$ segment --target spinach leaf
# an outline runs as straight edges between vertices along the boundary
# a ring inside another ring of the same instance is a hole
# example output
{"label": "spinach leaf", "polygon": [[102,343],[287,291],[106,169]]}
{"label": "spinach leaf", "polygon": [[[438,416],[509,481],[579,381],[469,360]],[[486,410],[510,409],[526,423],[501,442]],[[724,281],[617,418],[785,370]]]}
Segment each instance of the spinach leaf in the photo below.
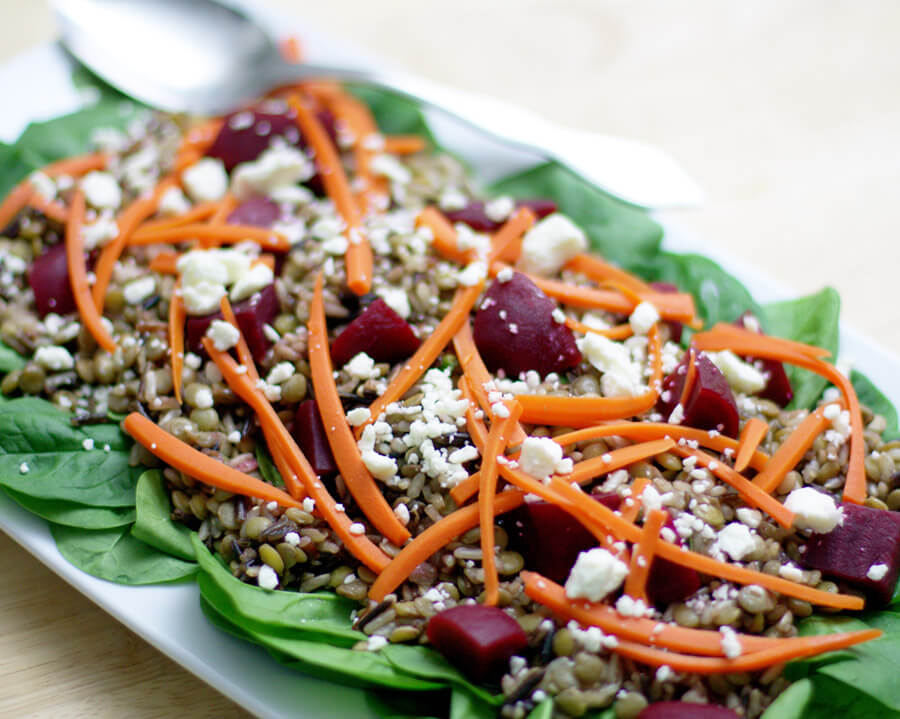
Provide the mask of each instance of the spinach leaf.
{"label": "spinach leaf", "polygon": [[805,715],[805,711],[814,693],[814,686],[812,680],[805,678],[794,683],[779,695],[767,709],[761,719],[800,719]]}
{"label": "spinach leaf", "polygon": [[707,326],[720,322],[733,322],[744,312],[749,310],[759,317],[760,313],[759,307],[745,287],[735,278],[710,259],[694,254],[681,254],[662,252],[650,262],[643,273],[647,280],[668,282],[676,285],[681,291],[690,293],[694,296],[698,314],[703,318]]}
{"label": "spinach leaf", "polygon": [[171,520],[171,506],[162,473],[158,470],[143,472],[138,481],[136,491],[136,521],[131,530],[132,535],[139,540],[165,553],[192,562],[196,561],[190,531],[186,526]]}
{"label": "spinach leaf", "polygon": [[157,584],[177,581],[193,575],[198,571],[196,564],[183,561],[160,552],[132,536],[129,527],[124,527],[101,530],[88,530],[51,524],[51,531],[60,553],[74,566],[93,576],[120,584],[133,585]]}
{"label": "spinach leaf", "polygon": [[497,713],[496,707],[491,704],[486,702],[467,691],[458,687],[454,687],[451,692],[450,709],[449,719],[496,719]]}
{"label": "spinach leaf", "polygon": [[[428,707],[430,712],[440,707],[447,707],[448,701],[447,692],[436,692],[432,695],[424,695],[420,693],[406,695],[386,692],[370,691],[366,693],[367,706],[381,719],[439,719],[434,715],[423,716],[422,707]],[[446,714],[442,714],[441,719],[446,719]]]}
{"label": "spinach leaf", "polygon": [[357,604],[333,593],[303,593],[287,591],[269,591],[246,584],[235,577],[216,559],[196,536],[192,535],[193,548],[201,569],[198,581],[202,594],[216,609],[230,620],[248,631],[275,632],[284,635],[313,636],[348,647],[366,637],[351,628],[350,614]]}
{"label": "spinach leaf", "polygon": [[555,201],[560,211],[569,217],[585,231],[590,241],[591,249],[623,267],[644,275],[658,252],[663,232],[661,227],[644,211],[623,202],[593,187],[566,168],[552,161],[501,180],[490,188],[492,193],[509,195],[520,198],[546,198]]}
{"label": "spinach leaf", "polygon": [[[818,293],[792,300],[768,304],[763,309],[766,328],[773,335],[821,347],[830,351],[836,358],[838,349],[840,298],[836,291],[831,288],[826,288]],[[794,391],[794,397],[789,408],[812,408],[828,384],[825,379],[809,371],[786,365],[785,368]]]}
{"label": "spinach leaf", "polygon": [[429,127],[419,106],[413,101],[387,90],[370,86],[349,84],[348,88],[350,92],[370,108],[380,132],[384,134],[416,134],[426,139],[436,148],[438,144]]}
{"label": "spinach leaf", "polygon": [[278,487],[284,488],[284,482],[264,443],[259,443],[256,447],[255,453],[260,473],[265,481]]}
{"label": "spinach leaf", "polygon": [[87,529],[108,529],[132,524],[135,519],[135,510],[130,507],[111,508],[107,507],[96,507],[59,500],[46,500],[19,493],[4,487],[4,492],[17,503],[28,511],[53,523]]}
{"label": "spinach leaf", "polygon": [[529,714],[527,719],[552,719],[553,709],[553,699],[546,699],[536,706]]}
{"label": "spinach leaf", "polygon": [[[32,171],[37,168],[23,159],[17,145],[9,145],[0,143],[0,197],[5,198],[18,182]],[[6,228],[0,226],[0,233]]]}
{"label": "spinach leaf", "polygon": [[802,719],[833,719],[837,717],[844,719],[871,719],[875,717],[879,719],[900,719],[900,712],[890,709],[873,697],[851,685],[831,680],[826,677],[816,676],[811,679],[813,687],[811,700],[803,710]]}
{"label": "spinach leaf", "polygon": [[852,369],[850,378],[861,404],[867,406],[875,413],[884,416],[887,423],[882,436],[886,442],[900,438],[900,429],[898,429],[898,415],[897,410],[888,398],[862,373]]}
{"label": "spinach leaf", "polygon": [[[74,428],[68,423],[67,415],[42,400],[17,399],[4,403],[0,418],[0,484],[13,491],[43,500],[60,500],[100,507],[129,507],[135,504],[135,484],[140,470],[129,466],[128,440],[115,425],[97,425],[83,429]],[[86,451],[84,440],[93,440],[94,448]],[[103,451],[108,443],[111,451]],[[20,471],[24,463],[27,472]]]}
{"label": "spinach leaf", "polygon": [[[6,373],[20,369],[25,365],[25,359],[12,349],[0,341],[0,373]],[[0,233],[5,228],[0,227]],[[1,164],[3,159],[0,159]]]}

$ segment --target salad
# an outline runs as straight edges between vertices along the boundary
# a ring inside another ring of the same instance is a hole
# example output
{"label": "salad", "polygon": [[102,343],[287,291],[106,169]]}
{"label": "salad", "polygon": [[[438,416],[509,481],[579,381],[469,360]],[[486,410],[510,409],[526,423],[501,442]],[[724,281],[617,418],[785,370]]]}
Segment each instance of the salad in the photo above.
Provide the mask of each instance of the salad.
{"label": "salad", "polygon": [[30,130],[14,146],[1,146],[0,252],[1,486],[14,500],[48,520],[63,556],[92,575],[130,585],[197,580],[208,620],[307,673],[372,688],[372,707],[385,716],[523,717],[820,716],[840,697],[866,717],[900,712],[886,669],[897,656],[893,607],[900,560],[897,413],[869,381],[835,367],[837,303],[832,291],[764,308],[710,260],[660,251],[661,230],[645,214],[591,189],[558,165],[543,165],[481,190],[455,158],[437,145],[414,106],[387,94],[323,83],[284,88],[223,118],[197,119],[142,113],[123,118],[118,99]]}

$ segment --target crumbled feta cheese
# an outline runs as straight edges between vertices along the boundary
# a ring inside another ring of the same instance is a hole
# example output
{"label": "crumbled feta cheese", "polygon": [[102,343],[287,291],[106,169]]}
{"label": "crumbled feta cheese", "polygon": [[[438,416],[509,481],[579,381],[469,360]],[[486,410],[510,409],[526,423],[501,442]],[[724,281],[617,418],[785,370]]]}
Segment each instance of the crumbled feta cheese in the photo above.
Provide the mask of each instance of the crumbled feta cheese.
{"label": "crumbled feta cheese", "polygon": [[325,253],[334,256],[343,256],[346,252],[349,246],[348,240],[342,235],[336,235],[322,242],[322,248]]}
{"label": "crumbled feta cheese", "polygon": [[531,476],[543,481],[547,479],[556,472],[556,468],[563,458],[562,448],[559,444],[548,437],[537,437],[529,436],[523,441],[519,461],[521,469]]}
{"label": "crumbled feta cheese", "polygon": [[240,338],[240,331],[228,322],[216,319],[212,321],[205,335],[210,338],[217,350],[222,351],[227,351],[236,346]]}
{"label": "crumbled feta cheese", "polygon": [[793,565],[788,564],[780,567],[779,570],[779,575],[783,578],[795,582],[802,583],[803,579],[803,573],[801,569]]}
{"label": "crumbled feta cheese", "polygon": [[358,407],[347,412],[347,419],[350,426],[356,427],[364,425],[371,417],[371,411],[366,407]]}
{"label": "crumbled feta cheese", "polygon": [[832,497],[811,487],[804,487],[794,490],[789,494],[784,503],[784,507],[795,514],[794,526],[801,529],[809,529],[819,533],[826,533],[831,531],[843,521],[842,510],[838,507]]}
{"label": "crumbled feta cheese", "polygon": [[82,446],[85,451],[92,451],[95,447],[95,441],[91,438],[87,438],[82,441]]}
{"label": "crumbled feta cheese", "polygon": [[315,500],[309,497],[303,498],[302,504],[303,510],[311,514],[315,509]]}
{"label": "crumbled feta cheese", "polygon": [[471,262],[462,270],[458,272],[457,279],[460,285],[472,287],[480,283],[487,275],[487,264],[479,260]]}
{"label": "crumbled feta cheese", "polygon": [[281,387],[277,385],[273,385],[261,379],[256,384],[257,388],[261,390],[266,398],[271,402],[279,401],[281,399],[282,391]]}
{"label": "crumbled feta cheese", "polygon": [[31,174],[28,179],[30,184],[38,194],[42,198],[48,201],[54,200],[57,193],[57,186],[53,179],[44,173],[39,171]]}
{"label": "crumbled feta cheese", "polygon": [[277,588],[279,580],[277,574],[273,568],[268,565],[264,564],[260,567],[257,579],[258,585],[265,590],[274,590]]}
{"label": "crumbled feta cheese", "polygon": [[630,353],[626,346],[596,333],[588,333],[582,341],[580,348],[588,362],[602,373],[600,380],[602,394],[607,397],[623,397],[636,396],[642,393],[644,388],[641,381],[642,367],[632,361]]}
{"label": "crumbled feta cheese", "polygon": [[733,389],[746,394],[754,394],[764,389],[767,383],[766,377],[753,365],[744,361],[728,349],[720,352],[706,352],[707,356],[722,373]]}
{"label": "crumbled feta cheese", "polygon": [[466,196],[456,188],[449,188],[444,190],[439,199],[438,204],[441,210],[448,212],[463,209],[468,203]]}
{"label": "crumbled feta cheese", "polygon": [[502,222],[506,221],[515,209],[515,203],[512,197],[508,196],[501,196],[487,202],[484,207],[485,214],[492,222]]}
{"label": "crumbled feta cheese", "polygon": [[196,370],[200,368],[202,364],[202,360],[201,357],[194,353],[190,352],[185,355],[184,363],[188,368]]}
{"label": "crumbled feta cheese", "polygon": [[456,450],[448,456],[448,460],[453,463],[462,464],[477,459],[479,455],[478,451],[474,446],[468,445]]}
{"label": "crumbled feta cheese", "polygon": [[829,404],[824,407],[823,412],[823,416],[827,419],[833,422],[839,418],[841,413],[841,409],[840,405],[836,404]]}
{"label": "crumbled feta cheese", "polygon": [[622,617],[641,617],[646,615],[648,611],[648,607],[642,600],[633,598],[624,593],[616,602],[616,610]]}
{"label": "crumbled feta cheese", "polygon": [[228,177],[221,159],[203,158],[185,170],[182,175],[182,182],[188,194],[194,202],[210,202],[220,200],[228,190]]}
{"label": "crumbled feta cheese", "polygon": [[643,301],[636,306],[629,318],[629,323],[633,332],[637,335],[643,335],[647,333],[655,323],[659,321],[660,317],[658,310],[651,302]]}
{"label": "crumbled feta cheese", "polygon": [[651,484],[647,484],[640,496],[640,498],[646,511],[658,510],[662,508],[662,498],[659,492]]}
{"label": "crumbled feta cheese", "polygon": [[719,533],[716,540],[716,546],[731,557],[735,561],[740,561],[754,550],[757,545],[756,538],[747,526],[738,522],[732,522],[725,526]]}
{"label": "crumbled feta cheese", "polygon": [[349,530],[350,534],[358,536],[365,534],[365,526],[360,523],[356,522],[350,524]]}
{"label": "crumbled feta cheese", "polygon": [[27,474],[30,470],[30,468],[27,462],[22,462],[19,466],[19,470],[20,474]]}
{"label": "crumbled feta cheese", "polygon": [[378,635],[371,635],[366,641],[366,649],[369,651],[378,651],[388,645],[388,641],[385,637]]}
{"label": "crumbled feta cheese", "polygon": [[722,635],[721,644],[722,650],[726,657],[730,659],[734,659],[741,656],[743,650],[739,639],[736,633],[731,627],[724,626],[719,629]]}
{"label": "crumbled feta cheese", "polygon": [[176,216],[184,214],[191,209],[191,203],[180,187],[171,187],[164,193],[160,199],[158,207],[159,213],[165,216]]}
{"label": "crumbled feta cheese", "polygon": [[384,154],[380,154],[373,157],[370,162],[370,169],[372,173],[386,177],[393,182],[402,185],[408,184],[412,178],[411,173],[407,167],[393,155]]}
{"label": "crumbled feta cheese", "polygon": [[55,346],[44,346],[37,348],[34,354],[34,360],[42,367],[47,370],[54,371],[62,371],[69,370],[74,368],[74,359],[65,347]]}
{"label": "crumbled feta cheese", "polygon": [[260,263],[252,266],[237,279],[233,285],[229,293],[229,297],[231,301],[236,302],[243,300],[260,291],[270,285],[274,280],[274,274],[271,268],[267,264]]}
{"label": "crumbled feta cheese", "polygon": [[297,532],[291,531],[285,534],[283,541],[288,544],[295,547],[300,544],[300,536]]}
{"label": "crumbled feta cheese", "polygon": [[225,288],[222,284],[204,281],[200,281],[184,285],[182,289],[182,299],[187,313],[193,315],[204,315],[213,313],[218,310],[221,300],[226,294]]}
{"label": "crumbled feta cheese", "polygon": [[880,563],[870,566],[866,574],[867,578],[873,581],[881,581],[886,576],[889,569],[888,564]]}
{"label": "crumbled feta cheese", "polygon": [[402,525],[406,526],[410,520],[410,514],[407,505],[403,504],[399,504],[393,510],[395,515]]}
{"label": "crumbled feta cheese", "polygon": [[655,676],[656,681],[661,683],[666,682],[674,678],[675,674],[671,668],[667,665],[661,665],[657,670]]}
{"label": "crumbled feta cheese", "polygon": [[115,178],[107,172],[93,171],[82,178],[80,185],[85,197],[86,202],[91,206],[97,209],[115,210],[121,205],[122,197],[122,192]]}
{"label": "crumbled feta cheese", "polygon": [[374,293],[383,299],[385,303],[403,319],[407,319],[411,312],[409,301],[406,291],[401,288],[385,285],[374,289]]}
{"label": "crumbled feta cheese", "polygon": [[508,267],[504,267],[497,273],[496,279],[502,284],[509,282],[513,277],[515,273],[512,268]]}
{"label": "crumbled feta cheese", "polygon": [[366,450],[361,452],[362,460],[369,472],[377,479],[386,482],[394,477],[397,473],[397,462],[392,458],[378,453],[373,450]]}
{"label": "crumbled feta cheese", "polygon": [[214,403],[214,399],[210,388],[203,385],[195,394],[193,403],[196,408],[201,409],[207,409],[213,407]]}
{"label": "crumbled feta cheese", "polygon": [[628,565],[615,557],[607,549],[595,548],[584,552],[580,553],[565,584],[566,596],[571,599],[584,598],[594,602],[599,601],[620,587],[628,573]]}
{"label": "crumbled feta cheese", "polygon": [[245,200],[254,195],[270,196],[274,192],[282,188],[294,186],[312,177],[315,171],[313,163],[303,152],[289,145],[275,145],[262,152],[256,160],[240,164],[234,168],[232,175],[232,193],[240,200]]}
{"label": "crumbled feta cheese", "polygon": [[279,362],[269,371],[266,380],[269,384],[275,385],[279,385],[285,382],[295,374],[295,368],[292,362]]}
{"label": "crumbled feta cheese", "polygon": [[156,289],[156,279],[152,276],[141,277],[126,284],[123,289],[123,295],[126,302],[131,305],[138,305],[142,303],[153,295]]}
{"label": "crumbled feta cheese", "polygon": [[227,435],[227,440],[233,444],[237,444],[242,440],[242,436],[241,432],[237,430],[234,430]]}
{"label": "crumbled feta cheese", "polygon": [[517,266],[525,272],[545,276],[554,275],[574,256],[586,250],[588,245],[584,232],[565,216],[558,213],[553,213],[534,225],[525,233],[522,244],[522,252]]}
{"label": "crumbled feta cheese", "polygon": [[86,250],[92,250],[96,248],[104,246],[110,241],[116,238],[119,233],[118,225],[111,214],[104,212],[93,222],[84,225],[82,229],[82,239]]}
{"label": "crumbled feta cheese", "polygon": [[751,528],[755,529],[759,527],[762,519],[762,515],[759,511],[746,507],[739,507],[735,512],[737,519],[742,523]]}
{"label": "crumbled feta cheese", "polygon": [[344,369],[350,376],[360,380],[364,380],[376,378],[380,375],[380,371],[375,366],[374,360],[366,353],[362,352],[357,354],[345,364]]}
{"label": "crumbled feta cheese", "polygon": [[679,425],[684,419],[685,414],[684,411],[684,407],[680,403],[676,404],[667,421],[671,424]]}

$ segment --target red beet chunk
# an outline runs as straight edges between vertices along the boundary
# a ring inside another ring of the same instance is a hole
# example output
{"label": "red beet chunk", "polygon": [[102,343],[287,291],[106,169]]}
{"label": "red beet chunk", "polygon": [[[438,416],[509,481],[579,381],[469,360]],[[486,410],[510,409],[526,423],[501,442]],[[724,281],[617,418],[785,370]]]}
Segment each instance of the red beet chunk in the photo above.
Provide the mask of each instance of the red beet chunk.
{"label": "red beet chunk", "polygon": [[[649,600],[657,607],[664,607],[672,603],[681,601],[690,596],[700,588],[700,578],[697,571],[662,558],[654,558],[651,565],[647,583],[647,592]],[[677,533],[671,513],[664,526],[676,533],[678,546],[684,546],[684,542]]]}
{"label": "red beet chunk", "polygon": [[[806,567],[819,570],[829,577],[847,582],[865,591],[874,600],[882,605],[889,603],[900,572],[900,512],[876,509],[848,503],[843,503],[843,523],[827,534],[814,534],[807,542],[805,552],[800,555]],[[881,579],[873,579],[868,576],[871,567],[882,564],[887,566],[887,571]]]}
{"label": "red beet chunk", "polygon": [[[498,229],[504,223],[493,220],[486,214],[484,201],[472,200],[464,207],[458,210],[453,210],[445,212],[446,217],[453,223],[459,222],[467,225],[477,232],[492,232]],[[529,207],[539,220],[556,211],[557,207],[556,203],[551,200],[541,199],[524,199],[516,202],[516,208]]]}
{"label": "red beet chunk", "polygon": [[[702,351],[696,358],[696,377],[694,386],[687,400],[681,424],[700,429],[710,430],[715,429],[729,437],[736,437],[739,429],[739,418],[734,398],[726,379],[708,357]],[[687,357],[663,382],[663,395],[668,397],[667,401],[660,400],[659,407],[668,419],[680,399],[687,374]]]}
{"label": "red beet chunk", "polygon": [[48,247],[32,264],[28,272],[27,280],[34,293],[36,307],[41,317],[53,312],[62,315],[76,311],[77,307],[72,293],[68,269],[66,250],[64,242]]}
{"label": "red beet chunk", "polygon": [[602,492],[597,489],[591,491],[592,498],[612,510],[617,510],[621,504],[621,497],[615,492]]}
{"label": "red beet chunk", "polygon": [[395,362],[409,357],[418,349],[420,342],[407,322],[385,303],[383,299],[378,298],[366,307],[334,340],[331,350],[332,358],[336,366],[341,366],[363,351],[378,362]]}
{"label": "red beet chunk", "polygon": [[652,703],[641,711],[637,719],[739,719],[739,715],[727,708],[716,705],[674,701]]}
{"label": "red beet chunk", "polygon": [[267,197],[254,196],[243,202],[235,208],[227,218],[227,224],[231,224],[269,228],[278,220],[280,213],[278,205]]}
{"label": "red beet chunk", "polygon": [[[256,361],[261,360],[271,344],[264,332],[264,326],[273,322],[281,309],[273,283],[259,292],[233,306],[236,321]],[[210,315],[188,317],[185,330],[186,345],[190,351],[202,352],[202,340],[212,322],[217,319],[222,319],[222,314],[218,312]]]}
{"label": "red beet chunk", "polygon": [[292,428],[292,435],[314,470],[320,477],[333,475],[338,471],[315,400],[311,399],[302,402],[298,405]]}
{"label": "red beet chunk", "polygon": [[239,164],[257,159],[262,152],[267,149],[275,138],[280,138],[289,145],[302,146],[301,136],[294,119],[285,112],[281,113],[266,112],[259,109],[239,111],[226,116],[222,128],[208,151],[208,156],[221,159],[229,172]]}
{"label": "red beet chunk", "polygon": [[[680,343],[682,337],[684,325],[680,322],[674,321],[667,321],[666,324],[669,329],[671,341],[676,343]],[[651,282],[650,286],[655,290],[662,293],[676,293],[680,292],[679,288],[674,284],[666,282]]]}
{"label": "red beet chunk", "polygon": [[558,583],[564,583],[580,552],[586,551],[598,545],[597,541],[589,531],[577,520],[558,506],[544,501],[527,502],[516,510],[514,517],[519,523],[520,540],[516,542],[528,569],[535,571]]}
{"label": "red beet chunk", "polygon": [[440,612],[429,620],[426,631],[429,641],[452,663],[472,679],[478,682],[498,677],[507,670],[509,658],[527,648],[527,635],[517,622],[499,608],[476,604],[457,606]]}
{"label": "red beet chunk", "polygon": [[[783,407],[787,405],[793,397],[793,391],[782,362],[770,359],[759,360],[762,366],[762,371],[769,377],[766,386],[758,395],[763,398],[768,399]],[[752,313],[746,312],[734,323],[738,326],[747,329],[751,328],[748,320],[753,317]],[[745,361],[752,363],[758,361],[751,357],[743,357]],[[763,334],[760,329],[759,334]]]}
{"label": "red beet chunk", "polygon": [[581,354],[576,346],[574,335],[568,327],[555,321],[552,314],[557,305],[526,276],[516,272],[508,282],[494,281],[475,316],[473,332],[476,345],[490,371],[502,369],[511,377],[518,377],[520,373],[535,369],[540,375],[567,370],[581,363]]}

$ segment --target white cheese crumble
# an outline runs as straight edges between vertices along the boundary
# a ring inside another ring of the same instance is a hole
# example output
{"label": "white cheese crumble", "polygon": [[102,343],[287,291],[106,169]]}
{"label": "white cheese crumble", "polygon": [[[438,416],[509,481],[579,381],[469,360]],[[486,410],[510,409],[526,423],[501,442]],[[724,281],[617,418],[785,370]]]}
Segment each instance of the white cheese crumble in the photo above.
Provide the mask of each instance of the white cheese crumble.
{"label": "white cheese crumble", "polygon": [[197,409],[207,409],[213,407],[214,403],[213,393],[209,387],[203,386],[195,393],[193,404]]}
{"label": "white cheese crumble", "polygon": [[82,446],[85,451],[92,451],[95,447],[95,441],[91,438],[87,438],[82,441]]}
{"label": "white cheese crumble", "polygon": [[156,279],[152,276],[146,276],[134,280],[126,284],[123,289],[123,295],[126,302],[131,305],[139,305],[152,296],[156,289]]}
{"label": "white cheese crumble", "polygon": [[492,222],[503,222],[508,219],[515,209],[515,203],[512,197],[508,196],[500,196],[487,202],[484,207],[485,214]]}
{"label": "white cheese crumble", "polygon": [[735,510],[735,513],[738,520],[749,527],[754,529],[758,528],[762,520],[762,514],[757,510],[752,509],[748,507],[741,507]]}
{"label": "white cheese crumble", "polygon": [[374,155],[370,163],[370,169],[373,173],[387,178],[393,182],[402,185],[408,184],[412,180],[412,175],[408,168],[399,161],[395,156],[387,154]]}
{"label": "white cheese crumble", "polygon": [[57,186],[53,179],[44,173],[39,171],[31,174],[28,179],[29,182],[36,192],[45,200],[50,201],[55,199],[57,192]]}
{"label": "white cheese crumble", "polygon": [[439,199],[438,204],[441,210],[446,212],[450,212],[463,209],[468,203],[467,197],[456,188],[449,188],[444,190]]}
{"label": "white cheese crumble", "polygon": [[203,158],[185,170],[182,175],[183,184],[188,194],[194,202],[207,202],[218,201],[226,194],[228,187],[228,177],[221,159]]}
{"label": "white cheese crumble", "polygon": [[559,213],[553,213],[534,225],[525,233],[522,244],[522,251],[517,267],[525,272],[546,276],[556,274],[571,258],[587,250],[588,245],[585,233],[567,217]]}
{"label": "white cheese crumble", "polygon": [[560,466],[563,462],[563,455],[562,448],[559,444],[548,437],[538,437],[528,436],[522,444],[521,453],[518,461],[521,469],[531,476],[544,482],[551,476],[558,471]]}
{"label": "white cheese crumble", "polygon": [[315,509],[315,500],[309,497],[303,498],[302,504],[303,510],[311,514]]}
{"label": "white cheese crumble", "polygon": [[565,584],[566,596],[571,599],[584,598],[594,602],[599,601],[620,587],[628,573],[628,565],[615,557],[607,549],[595,548],[588,551],[580,553]]}
{"label": "white cheese crumble", "polygon": [[291,187],[311,178],[315,172],[313,163],[305,154],[296,148],[288,145],[276,145],[264,150],[255,161],[240,164],[233,170],[231,188],[234,195],[240,200],[245,200],[254,195],[270,196],[285,187]]}
{"label": "white cheese crumble", "polygon": [[400,522],[402,524],[405,526],[409,523],[410,519],[410,514],[407,505],[403,504],[399,504],[393,509],[394,514]]}
{"label": "white cheese crumble", "polygon": [[122,197],[122,192],[116,179],[110,173],[99,171],[92,171],[82,178],[80,185],[85,197],[86,202],[91,206],[97,209],[115,210],[121,205]]}
{"label": "white cheese crumble", "polygon": [[647,333],[655,323],[659,321],[660,315],[656,307],[651,303],[647,301],[643,301],[636,306],[629,318],[629,323],[633,332],[637,335],[643,335]]}
{"label": "white cheese crumble", "polygon": [[719,629],[722,635],[721,644],[723,652],[727,658],[734,659],[741,656],[743,649],[735,631],[730,627],[724,626]]}
{"label": "white cheese crumble", "polygon": [[300,536],[297,532],[291,531],[286,533],[284,537],[284,542],[294,547],[299,546],[300,542]]}
{"label": "white cheese crumble", "polygon": [[870,566],[866,574],[867,578],[873,581],[880,581],[887,575],[889,568],[887,564],[881,563]]}
{"label": "white cheese crumble", "polygon": [[267,590],[275,590],[278,585],[278,576],[274,569],[268,565],[264,564],[260,567],[259,573],[257,578],[258,586]]}
{"label": "white cheese crumble", "polygon": [[240,331],[228,322],[216,319],[212,321],[205,335],[210,338],[216,349],[220,351],[227,351],[236,346],[240,338]]}
{"label": "white cheese crumble", "polygon": [[732,388],[746,394],[754,394],[763,390],[767,383],[766,377],[753,365],[744,361],[728,349],[718,352],[710,352],[704,353],[722,373]]}
{"label": "white cheese crumble", "polygon": [[19,466],[19,470],[20,474],[27,474],[30,470],[30,468],[27,462],[22,462]]}
{"label": "white cheese crumble", "polygon": [[755,550],[757,543],[756,538],[746,525],[738,522],[732,522],[724,527],[719,533],[716,539],[716,545],[719,550],[729,555],[732,560],[739,561]]}
{"label": "white cheese crumble", "polygon": [[82,237],[85,249],[90,250],[103,246],[118,236],[119,232],[118,225],[111,213],[103,212],[94,222],[84,225],[82,229]]}
{"label": "white cheese crumble", "polygon": [[347,420],[350,426],[356,427],[364,425],[371,417],[371,411],[366,407],[358,407],[347,412]]}
{"label": "white cheese crumble", "polygon": [[295,368],[292,362],[279,362],[269,371],[266,380],[269,384],[276,385],[282,384],[292,377],[295,373]]}
{"label": "white cheese crumble", "polygon": [[378,635],[371,635],[366,641],[366,649],[369,651],[378,651],[387,645],[388,641],[385,637]]}
{"label": "white cheese crumble", "polygon": [[785,500],[784,505],[787,509],[795,514],[794,526],[801,529],[809,529],[819,533],[828,533],[843,522],[842,510],[838,507],[832,497],[811,487],[802,487],[791,492]]}
{"label": "white cheese crumble", "polygon": [[252,266],[236,280],[229,293],[229,297],[232,302],[237,302],[247,298],[260,291],[269,285],[274,281],[274,274],[272,269],[266,264],[260,263]]}
{"label": "white cheese crumble", "polygon": [[600,379],[601,391],[605,397],[628,397],[640,395],[644,389],[641,381],[642,367],[632,361],[631,354],[624,344],[615,342],[604,336],[594,333],[588,333],[580,343],[580,349],[589,363],[603,373]]}
{"label": "white cheese crumble", "polygon": [[375,288],[374,293],[378,296],[395,312],[404,319],[408,318],[411,312],[411,309],[406,291],[398,287],[386,286]]}
{"label": "white cheese crumble", "polygon": [[181,292],[182,299],[187,313],[194,315],[202,315],[214,313],[219,307],[221,299],[227,294],[223,285],[206,281],[200,281],[182,287]]}
{"label": "white cheese crumble", "polygon": [[234,430],[227,435],[226,439],[233,444],[237,444],[242,440],[242,436],[241,432],[237,430]]}
{"label": "white cheese crumble", "polygon": [[365,526],[360,523],[356,522],[350,524],[349,530],[350,534],[358,536],[365,534]]}
{"label": "white cheese crumble", "polygon": [[54,371],[63,371],[72,369],[74,366],[74,359],[65,347],[55,346],[45,346],[37,348],[34,354],[34,360],[42,367],[47,370]]}
{"label": "white cheese crumble", "polygon": [[457,279],[460,285],[472,287],[479,284],[482,280],[486,278],[488,269],[486,262],[477,260],[470,263],[463,269],[457,273]]}
{"label": "white cheese crumble", "polygon": [[176,216],[184,214],[191,209],[191,203],[180,187],[171,187],[164,193],[160,199],[158,207],[159,213],[165,216]]}
{"label": "white cheese crumble", "polygon": [[322,242],[322,248],[325,253],[334,256],[343,256],[346,252],[349,246],[348,240],[342,235],[336,235]]}
{"label": "white cheese crumble", "polygon": [[344,369],[350,376],[362,381],[379,377],[381,373],[375,366],[374,360],[364,352],[360,352],[352,358],[344,365]]}

